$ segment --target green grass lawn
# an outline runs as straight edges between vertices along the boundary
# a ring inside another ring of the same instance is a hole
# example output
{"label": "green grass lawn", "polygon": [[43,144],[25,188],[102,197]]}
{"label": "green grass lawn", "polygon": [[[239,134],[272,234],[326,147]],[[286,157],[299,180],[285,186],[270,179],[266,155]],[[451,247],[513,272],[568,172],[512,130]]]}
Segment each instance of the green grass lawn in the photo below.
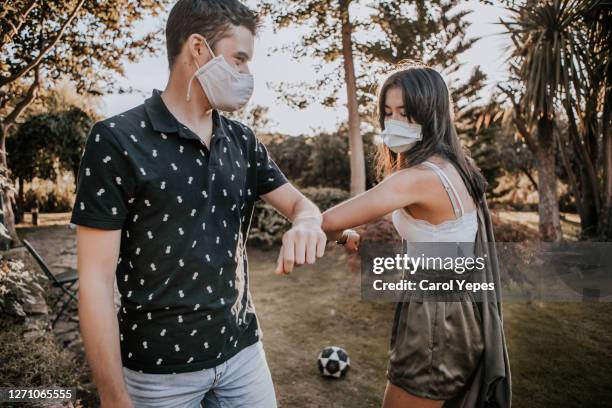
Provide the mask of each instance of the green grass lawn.
{"label": "green grass lawn", "polygon": [[[286,407],[380,407],[385,384],[385,369],[393,311],[392,304],[371,304],[360,302],[358,274],[347,270],[346,257],[341,250],[333,250],[316,266],[302,267],[289,276],[279,277],[272,274],[277,252],[251,251],[249,259],[253,278],[253,294],[264,332],[264,342],[280,405]],[[504,309],[505,323],[513,379],[514,407],[524,408],[577,407],[612,407],[612,304],[558,304],[541,305],[507,304]],[[318,374],[315,363],[317,352],[326,345],[343,346],[352,358],[352,369],[346,379],[338,381],[322,379]]]}
{"label": "green grass lawn", "polygon": [[[360,274],[348,270],[347,257],[343,250],[330,245],[326,254],[316,265],[299,268],[288,276],[278,277],[273,272],[278,250],[263,251],[249,246],[252,293],[264,334],[263,340],[280,407],[300,408],[323,407],[380,407],[386,382],[385,373],[393,313],[393,304],[373,304],[360,302]],[[514,407],[523,408],[577,407],[612,407],[612,303],[598,304],[549,304],[504,304],[504,318],[513,378]],[[50,351],[43,354],[49,357],[26,354],[28,349],[40,349],[40,344],[26,341],[5,331],[2,337],[2,356],[12,364],[0,364],[0,377],[16,384],[23,380],[70,386],[77,384],[64,384],[67,378],[76,378],[84,364],[76,364],[73,373],[66,373],[67,366]],[[64,225],[22,229],[22,233],[39,246],[43,255],[53,266],[74,261],[74,233]],[[326,380],[317,371],[316,358],[321,348],[329,345],[343,346],[351,357],[352,367],[346,378],[339,380]],[[32,357],[42,366],[36,368],[36,381],[31,378]],[[57,248],[68,248],[70,255],[61,253]],[[52,225],[62,222],[54,219]]]}
{"label": "green grass lawn", "polygon": [[507,334],[513,381],[515,407],[521,408],[556,407],[612,407],[612,304],[558,304],[531,305],[520,304],[505,305],[505,329]]}

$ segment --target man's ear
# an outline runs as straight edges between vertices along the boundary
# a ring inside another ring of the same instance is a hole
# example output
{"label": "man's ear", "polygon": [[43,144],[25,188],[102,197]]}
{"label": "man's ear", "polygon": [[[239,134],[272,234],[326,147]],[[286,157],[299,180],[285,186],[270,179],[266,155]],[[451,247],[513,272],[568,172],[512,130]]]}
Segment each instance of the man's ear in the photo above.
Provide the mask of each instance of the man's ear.
{"label": "man's ear", "polygon": [[205,37],[197,33],[193,33],[186,39],[185,45],[187,49],[188,55],[192,58],[198,58],[207,53],[210,54],[205,44]]}

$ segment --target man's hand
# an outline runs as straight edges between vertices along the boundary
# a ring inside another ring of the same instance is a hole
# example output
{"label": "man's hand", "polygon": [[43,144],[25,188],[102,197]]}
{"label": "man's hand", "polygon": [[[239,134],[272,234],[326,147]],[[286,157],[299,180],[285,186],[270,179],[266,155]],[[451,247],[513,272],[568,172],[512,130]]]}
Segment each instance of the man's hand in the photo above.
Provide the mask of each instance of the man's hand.
{"label": "man's hand", "polygon": [[327,237],[321,227],[322,217],[318,207],[308,199],[293,186],[289,182],[268,193],[261,196],[263,200],[277,210],[292,222],[292,228],[283,235],[282,244],[275,271],[279,275],[291,272],[295,264],[300,265],[305,263],[314,264],[317,257],[323,257]]}
{"label": "man's hand", "polygon": [[326,242],[326,234],[321,230],[320,218],[313,217],[312,219],[296,220],[292,228],[283,234],[282,245],[277,262],[277,266],[275,270],[275,274],[280,275],[290,273],[296,264],[299,266],[305,263],[314,264],[317,257],[321,258],[324,254]]}

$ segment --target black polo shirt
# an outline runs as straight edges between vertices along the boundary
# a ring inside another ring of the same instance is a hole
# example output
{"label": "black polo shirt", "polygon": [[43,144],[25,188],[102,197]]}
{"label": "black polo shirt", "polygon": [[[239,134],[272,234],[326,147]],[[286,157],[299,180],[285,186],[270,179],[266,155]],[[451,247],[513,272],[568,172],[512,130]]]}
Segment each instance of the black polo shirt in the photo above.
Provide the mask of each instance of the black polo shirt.
{"label": "black polo shirt", "polygon": [[219,365],[245,347],[258,341],[261,335],[249,289],[248,264],[245,246],[255,201],[288,181],[268,155],[267,150],[248,127],[213,111],[213,133],[209,150],[196,134],[175,119],[164,104],[157,89],[145,103],[124,113],[95,124],[87,140],[78,175],[76,198],[71,223],[102,229],[122,229],[119,258],[116,273],[122,303],[118,315],[123,365],[131,369],[151,373],[170,373],[194,371]]}

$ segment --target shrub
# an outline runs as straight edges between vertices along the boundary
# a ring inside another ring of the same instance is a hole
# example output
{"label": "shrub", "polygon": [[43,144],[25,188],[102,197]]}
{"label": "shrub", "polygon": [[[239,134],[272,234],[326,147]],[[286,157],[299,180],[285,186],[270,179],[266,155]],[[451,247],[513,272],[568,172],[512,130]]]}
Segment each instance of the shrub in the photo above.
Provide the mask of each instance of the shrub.
{"label": "shrub", "polygon": [[23,331],[25,327],[13,318],[2,316],[0,320],[0,387],[33,387],[38,388],[61,387],[75,387],[77,391],[77,400],[74,406],[99,406],[96,396],[94,387],[89,378],[88,366],[82,363],[81,359],[56,342],[53,332],[49,331],[42,332],[40,336],[32,338],[24,338]]}
{"label": "shrub", "polygon": [[[290,228],[290,224],[287,219],[262,200],[256,203],[251,224],[249,239],[249,243],[260,246],[269,247],[281,244],[283,233]],[[318,206],[322,212],[323,211],[349,198],[349,193],[343,190],[325,187],[323,188],[310,187],[301,190],[301,192]]]}
{"label": "shrub", "polygon": [[514,223],[510,222],[504,222],[500,216],[494,212],[492,214],[492,221],[494,232],[496,242],[514,242],[537,241],[537,234],[524,227],[524,226],[517,222]]}
{"label": "shrub", "polygon": [[69,212],[72,208],[72,194],[65,190],[55,188],[46,192],[46,193],[37,189],[30,189],[25,193],[24,204],[24,210],[28,211],[37,206],[40,212],[48,213],[55,212]]}
{"label": "shrub", "polygon": [[46,202],[41,209],[42,212],[67,212],[71,211],[72,207],[72,200],[70,196],[66,191],[62,192],[54,190],[47,193]]}
{"label": "shrub", "polygon": [[26,316],[23,307],[25,303],[35,303],[35,295],[43,291],[38,281],[37,275],[27,268],[21,260],[8,259],[0,255],[0,311],[4,314],[8,314],[22,316]]}
{"label": "shrub", "polygon": [[303,194],[317,205],[322,212],[350,198],[350,194],[346,191],[338,188],[322,187],[309,187],[301,190]]}
{"label": "shrub", "polygon": [[289,222],[271,206],[261,200],[256,203],[251,222],[249,237],[248,242],[258,246],[269,247],[282,243],[282,234],[289,228]]}
{"label": "shrub", "polygon": [[397,243],[401,239],[391,221],[383,218],[370,222],[355,229],[361,236],[362,242],[389,243]]}
{"label": "shrub", "polygon": [[294,183],[298,185],[302,185],[302,179],[306,173],[308,173],[311,166],[310,162],[313,152],[313,148],[311,138],[302,136],[291,137],[289,136],[275,136],[270,138],[266,143],[267,148],[271,157],[287,177]]}
{"label": "shrub", "polygon": [[[302,187],[331,187],[348,190],[350,186],[350,157],[348,153],[348,138],[346,128],[333,133],[320,133],[314,136],[294,136],[268,135],[264,137],[267,148],[272,158],[287,177],[295,184]],[[367,132],[362,135],[366,168],[366,188],[374,187],[374,154],[376,149],[373,132]]]}

